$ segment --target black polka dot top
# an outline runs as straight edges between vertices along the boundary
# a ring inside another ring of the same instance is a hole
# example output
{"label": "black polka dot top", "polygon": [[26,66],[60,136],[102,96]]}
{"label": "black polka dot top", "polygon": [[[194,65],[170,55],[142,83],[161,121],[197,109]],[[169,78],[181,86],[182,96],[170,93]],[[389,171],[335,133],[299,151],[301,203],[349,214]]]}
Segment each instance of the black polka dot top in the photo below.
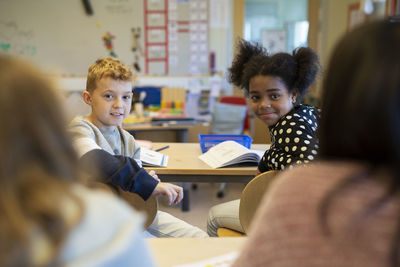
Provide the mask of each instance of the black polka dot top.
{"label": "black polka dot top", "polygon": [[316,134],[317,125],[317,120],[320,116],[318,108],[306,105],[300,105],[293,108],[289,113],[284,116],[273,126],[269,127],[271,138],[271,145],[270,149],[266,151],[258,166],[259,172],[264,172],[270,170],[282,170],[292,165],[306,163],[314,159],[317,154],[318,146],[318,140]]}

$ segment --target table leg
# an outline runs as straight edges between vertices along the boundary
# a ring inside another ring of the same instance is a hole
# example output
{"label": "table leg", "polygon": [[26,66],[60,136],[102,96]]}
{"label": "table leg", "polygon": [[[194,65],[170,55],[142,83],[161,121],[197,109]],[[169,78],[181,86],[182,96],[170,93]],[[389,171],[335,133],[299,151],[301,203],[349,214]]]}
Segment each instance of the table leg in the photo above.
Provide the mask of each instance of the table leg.
{"label": "table leg", "polygon": [[178,142],[182,142],[187,143],[188,141],[188,129],[180,129],[176,131],[177,137]]}
{"label": "table leg", "polygon": [[189,202],[190,184],[191,183],[185,182],[182,184],[183,188],[184,196],[182,200],[182,211],[186,212],[190,210]]}

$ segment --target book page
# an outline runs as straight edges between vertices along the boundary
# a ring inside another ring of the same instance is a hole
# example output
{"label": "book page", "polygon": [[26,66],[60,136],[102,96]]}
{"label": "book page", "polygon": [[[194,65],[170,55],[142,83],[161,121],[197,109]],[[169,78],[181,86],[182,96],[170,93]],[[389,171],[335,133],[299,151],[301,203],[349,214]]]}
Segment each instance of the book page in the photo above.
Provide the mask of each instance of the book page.
{"label": "book page", "polygon": [[233,141],[224,141],[211,148],[205,153],[199,156],[201,160],[213,168],[218,168],[223,166],[227,164],[232,164],[240,162],[238,159],[242,156],[249,153],[251,151],[239,143]]}
{"label": "book page", "polygon": [[154,151],[146,148],[141,147],[140,160],[142,161],[142,165],[145,166],[152,166],[163,167],[167,167],[168,161],[168,156],[159,152]]}
{"label": "book page", "polygon": [[250,151],[258,155],[259,159],[260,161],[261,159],[265,153],[265,151],[261,150],[251,149]]}

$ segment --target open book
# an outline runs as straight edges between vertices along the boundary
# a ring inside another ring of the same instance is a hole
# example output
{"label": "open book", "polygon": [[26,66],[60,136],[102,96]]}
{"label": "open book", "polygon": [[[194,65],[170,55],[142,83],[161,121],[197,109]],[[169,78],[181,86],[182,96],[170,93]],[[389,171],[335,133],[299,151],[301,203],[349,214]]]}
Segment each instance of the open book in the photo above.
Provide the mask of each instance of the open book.
{"label": "open book", "polygon": [[200,159],[211,167],[214,168],[218,168],[241,163],[252,163],[256,164],[260,161],[265,151],[255,150],[251,150],[240,144],[234,141],[229,140],[220,143],[212,147],[205,153],[199,156]]}
{"label": "open book", "polygon": [[143,147],[141,147],[140,158],[141,161],[143,166],[162,167],[167,167],[168,161],[168,156],[159,152],[154,151]]}

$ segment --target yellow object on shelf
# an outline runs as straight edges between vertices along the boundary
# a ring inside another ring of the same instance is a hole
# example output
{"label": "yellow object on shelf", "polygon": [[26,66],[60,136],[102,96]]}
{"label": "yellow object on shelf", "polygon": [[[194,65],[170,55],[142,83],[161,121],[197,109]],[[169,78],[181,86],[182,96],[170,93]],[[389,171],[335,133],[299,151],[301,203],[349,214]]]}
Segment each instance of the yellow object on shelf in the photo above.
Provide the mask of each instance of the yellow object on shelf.
{"label": "yellow object on shelf", "polygon": [[171,109],[183,109],[184,106],[186,101],[186,90],[187,89],[183,88],[163,87],[161,90],[161,109],[166,109],[164,108]]}
{"label": "yellow object on shelf", "polygon": [[151,118],[147,117],[139,117],[141,118],[134,116],[136,115],[132,115],[128,117],[123,121],[123,124],[127,124],[140,123],[150,122],[151,120]]}

